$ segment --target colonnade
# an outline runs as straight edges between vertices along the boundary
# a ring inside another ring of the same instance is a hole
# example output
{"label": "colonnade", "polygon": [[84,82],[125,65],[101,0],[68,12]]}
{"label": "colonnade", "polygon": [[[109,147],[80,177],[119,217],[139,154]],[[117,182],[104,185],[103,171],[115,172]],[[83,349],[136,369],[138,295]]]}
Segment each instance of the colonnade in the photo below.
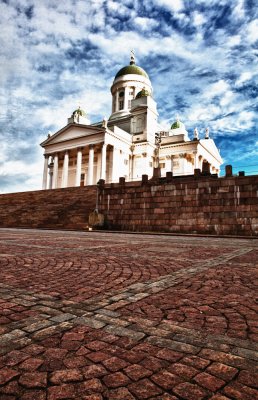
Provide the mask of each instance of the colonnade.
{"label": "colonnade", "polygon": [[[166,167],[166,171],[170,171],[175,172],[176,169],[179,169],[179,174],[183,175],[189,173],[193,173],[195,168],[196,169],[200,169],[202,170],[204,162],[208,162],[196,151],[192,151],[191,153],[182,153],[170,155],[163,156],[160,157],[160,161],[164,160],[165,162]],[[218,173],[219,169],[209,163],[210,166],[212,171]],[[190,162],[192,164],[192,168],[191,168],[187,165],[186,161]],[[178,165],[175,164],[178,163],[182,163]]]}
{"label": "colonnade", "polygon": [[[57,152],[53,154],[45,154],[42,189],[44,190],[48,188],[50,189],[54,189],[58,187],[59,163],[60,157],[60,153]],[[76,167],[75,180],[73,186],[80,186],[81,180],[82,169],[83,153],[83,147],[78,147],[77,150],[76,163]],[[91,144],[93,145],[89,145],[89,149],[87,180],[87,185],[93,185],[94,169],[94,157],[95,145]],[[66,150],[64,155],[62,171],[61,186],[63,188],[68,187],[69,167],[69,155],[72,150]],[[107,157],[107,144],[102,142],[101,151],[101,158],[100,179],[106,179]],[[49,163],[50,158],[51,162]]]}
{"label": "colonnade", "polygon": [[[147,157],[147,153],[142,153],[140,156],[146,159],[144,165],[141,165],[140,170],[136,167],[135,158],[135,154],[128,155],[127,166],[123,168],[122,164],[124,159],[122,151],[114,146],[112,151],[107,158],[107,143],[94,144],[88,145],[88,161],[86,165],[83,165],[83,151],[85,147],[80,147],[62,152],[51,154],[45,154],[43,181],[42,189],[54,189],[59,187],[64,188],[71,186],[81,186],[81,181],[82,173],[87,175],[85,179],[87,185],[94,185],[99,179],[103,179],[107,181],[116,182],[120,176],[126,176],[126,179],[133,180],[135,176],[139,176],[149,171],[148,174],[151,173],[148,163],[150,159]],[[194,173],[194,169],[202,169],[202,165],[204,161],[203,157],[196,151],[189,153],[182,153],[171,155],[161,155],[159,159],[161,163],[165,162],[164,169],[181,175]],[[76,149],[76,167],[72,169],[72,176],[69,167],[69,157]],[[97,177],[94,173],[94,157],[96,153],[98,154],[97,169]],[[219,172],[214,165],[210,165],[212,172]],[[60,173],[60,163],[61,157],[63,162],[61,174]],[[99,151],[99,145],[101,145],[101,151]],[[155,157],[151,158],[155,163]]]}

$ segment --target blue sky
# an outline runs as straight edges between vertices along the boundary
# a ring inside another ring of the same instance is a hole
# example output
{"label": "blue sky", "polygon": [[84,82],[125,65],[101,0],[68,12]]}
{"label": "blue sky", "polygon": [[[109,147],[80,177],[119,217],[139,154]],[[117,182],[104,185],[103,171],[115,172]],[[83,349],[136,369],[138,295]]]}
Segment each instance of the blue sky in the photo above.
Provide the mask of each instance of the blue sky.
{"label": "blue sky", "polygon": [[236,173],[240,170],[258,174],[257,93],[257,54],[258,32],[257,8],[254,0],[85,0],[66,0],[62,1],[42,0],[0,0],[1,29],[0,36],[0,193],[38,189],[42,187],[43,153],[39,143],[43,141],[49,132],[54,132],[64,126],[71,113],[79,104],[86,110],[91,122],[96,122],[111,114],[111,100],[110,87],[117,71],[129,62],[131,48],[135,50],[137,64],[143,67],[148,73],[154,89],[154,97],[158,105],[159,119],[164,128],[169,127],[178,113],[191,138],[197,126],[202,137],[207,126],[220,151],[225,164],[232,164]]}

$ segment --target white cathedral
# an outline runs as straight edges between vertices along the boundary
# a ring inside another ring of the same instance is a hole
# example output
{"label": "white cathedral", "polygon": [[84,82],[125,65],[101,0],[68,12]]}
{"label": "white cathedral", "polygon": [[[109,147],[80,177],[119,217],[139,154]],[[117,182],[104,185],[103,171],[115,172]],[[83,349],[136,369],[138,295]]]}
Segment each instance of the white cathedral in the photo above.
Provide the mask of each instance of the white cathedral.
{"label": "white cathedral", "polygon": [[118,182],[120,177],[124,177],[126,181],[140,180],[143,174],[153,177],[153,167],[160,167],[161,176],[165,176],[167,171],[171,171],[175,176],[193,174],[195,169],[209,171],[214,174],[219,173],[222,160],[214,141],[210,138],[208,127],[204,138],[200,138],[196,127],[191,141],[183,123],[177,119],[166,132],[161,128],[158,122],[158,116],[156,104],[152,96],[152,88],[150,80],[146,72],[140,67],[136,65],[134,56],[132,53],[130,64],[120,69],[116,75],[111,87],[112,99],[112,113],[109,118],[97,123],[90,124],[85,113],[80,107],[72,113],[66,126],[45,140],[41,145],[45,151],[44,156],[43,189],[51,189],[78,186],[93,185],[103,178],[107,183]]}

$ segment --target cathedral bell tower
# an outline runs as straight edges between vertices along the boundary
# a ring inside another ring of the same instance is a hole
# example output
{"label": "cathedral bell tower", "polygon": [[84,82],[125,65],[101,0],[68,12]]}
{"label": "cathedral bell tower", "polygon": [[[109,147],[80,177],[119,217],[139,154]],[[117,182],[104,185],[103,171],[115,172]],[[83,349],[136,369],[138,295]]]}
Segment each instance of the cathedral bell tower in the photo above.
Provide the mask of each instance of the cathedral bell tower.
{"label": "cathedral bell tower", "polygon": [[137,94],[143,89],[147,90],[151,95],[152,91],[151,83],[147,74],[143,69],[135,64],[135,57],[133,52],[131,52],[130,64],[120,69],[116,75],[111,87],[112,99],[112,111],[111,115],[109,119],[111,120],[125,116],[130,114],[132,106],[132,102],[136,97]]}

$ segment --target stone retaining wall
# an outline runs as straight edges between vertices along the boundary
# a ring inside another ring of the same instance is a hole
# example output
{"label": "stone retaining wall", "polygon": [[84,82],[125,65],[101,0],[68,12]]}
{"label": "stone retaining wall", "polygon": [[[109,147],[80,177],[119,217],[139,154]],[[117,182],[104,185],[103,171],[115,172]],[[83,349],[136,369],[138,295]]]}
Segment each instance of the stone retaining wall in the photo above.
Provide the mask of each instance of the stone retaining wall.
{"label": "stone retaining wall", "polygon": [[258,184],[258,176],[244,176],[219,178],[211,175],[206,177],[176,177],[168,179],[160,179],[155,182],[148,181],[143,176],[143,182],[123,184],[123,179],[120,184],[111,184],[100,190],[100,211],[105,213],[108,226],[113,229],[140,231],[157,231],[181,233],[197,233],[221,235],[249,235],[254,236],[258,234],[258,200],[257,196]]}
{"label": "stone retaining wall", "polygon": [[89,215],[94,209],[96,205],[96,186],[82,187],[60,189],[35,191],[0,195],[0,227],[14,227],[37,228],[68,229],[84,229],[88,228],[88,221]]}
{"label": "stone retaining wall", "polygon": [[[99,211],[105,215],[106,228],[111,229],[137,231],[153,231],[181,233],[198,233],[203,234],[226,235],[258,236],[258,201],[257,197],[258,183],[258,176],[244,176],[219,178],[215,176],[197,176],[175,177],[170,176],[150,181],[144,175],[141,182],[133,182],[125,183],[122,177],[119,184],[102,184],[99,188]],[[57,229],[87,229],[89,214],[96,208],[96,186],[70,188],[18,193],[0,195],[0,227],[52,228]]]}

